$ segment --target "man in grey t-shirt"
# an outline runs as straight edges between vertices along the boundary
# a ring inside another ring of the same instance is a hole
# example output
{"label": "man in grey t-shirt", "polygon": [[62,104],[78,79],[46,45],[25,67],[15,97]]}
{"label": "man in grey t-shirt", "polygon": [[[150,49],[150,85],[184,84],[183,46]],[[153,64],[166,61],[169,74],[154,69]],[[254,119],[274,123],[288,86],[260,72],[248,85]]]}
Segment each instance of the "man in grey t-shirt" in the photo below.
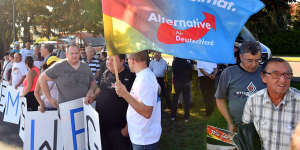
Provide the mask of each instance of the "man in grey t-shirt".
{"label": "man in grey t-shirt", "polygon": [[244,106],[248,97],[257,91],[261,89],[266,88],[260,77],[261,67],[258,66],[261,61],[261,49],[260,44],[254,41],[250,42],[244,42],[240,48],[240,57],[241,61],[239,65],[235,65],[227,68],[222,72],[217,89],[215,94],[217,106],[220,112],[224,117],[227,122],[229,130],[233,133],[236,125],[242,123],[242,118]]}
{"label": "man in grey t-shirt", "polygon": [[54,80],[57,86],[59,95],[58,98],[58,103],[61,103],[73,100],[79,98],[86,97],[86,100],[92,99],[93,94],[96,87],[96,82],[88,65],[85,63],[80,62],[80,51],[78,47],[74,46],[70,46],[67,52],[66,57],[67,59],[57,63],[53,66],[46,70],[41,76],[39,81],[42,89],[45,95],[52,105],[57,107],[57,104],[50,94],[48,85],[46,81]]}

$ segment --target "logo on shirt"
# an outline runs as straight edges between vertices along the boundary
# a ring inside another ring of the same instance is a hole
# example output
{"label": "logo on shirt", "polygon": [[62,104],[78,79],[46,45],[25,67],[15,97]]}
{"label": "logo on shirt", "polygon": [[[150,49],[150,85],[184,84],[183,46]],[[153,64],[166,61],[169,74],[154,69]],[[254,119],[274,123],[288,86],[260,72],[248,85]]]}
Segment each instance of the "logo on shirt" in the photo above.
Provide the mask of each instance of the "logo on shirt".
{"label": "logo on shirt", "polygon": [[252,81],[251,81],[247,87],[247,89],[250,93],[254,93],[256,90],[256,88]]}
{"label": "logo on shirt", "polygon": [[237,91],[236,94],[239,95],[243,95],[247,96],[247,97],[252,95],[252,94],[256,92],[256,87],[253,83],[252,80],[247,87],[247,92],[245,91]]}

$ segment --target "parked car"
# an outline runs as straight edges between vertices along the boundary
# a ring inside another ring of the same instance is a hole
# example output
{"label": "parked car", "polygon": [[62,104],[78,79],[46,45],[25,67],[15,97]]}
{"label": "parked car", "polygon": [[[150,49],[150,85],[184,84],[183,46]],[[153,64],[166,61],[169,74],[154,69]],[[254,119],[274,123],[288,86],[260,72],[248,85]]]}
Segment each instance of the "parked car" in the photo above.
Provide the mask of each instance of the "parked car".
{"label": "parked car", "polygon": [[244,26],[238,36],[236,40],[236,42],[242,43],[244,41],[258,41],[260,43],[262,50],[262,64],[266,62],[266,61],[272,57],[271,51],[270,48],[265,45],[257,40],[248,29]]}

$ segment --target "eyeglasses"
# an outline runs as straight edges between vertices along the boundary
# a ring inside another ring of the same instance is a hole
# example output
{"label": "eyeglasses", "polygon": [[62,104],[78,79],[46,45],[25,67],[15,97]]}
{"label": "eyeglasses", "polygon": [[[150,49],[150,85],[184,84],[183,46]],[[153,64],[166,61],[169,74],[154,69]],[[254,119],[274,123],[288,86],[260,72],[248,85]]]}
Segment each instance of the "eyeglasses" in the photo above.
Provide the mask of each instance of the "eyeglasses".
{"label": "eyeglasses", "polygon": [[261,63],[262,61],[262,59],[254,59],[256,60],[251,59],[247,59],[245,60],[249,63],[253,63],[253,62],[257,63]]}
{"label": "eyeglasses", "polygon": [[284,78],[285,79],[291,79],[293,75],[293,73],[289,73],[285,72],[286,73],[280,73],[279,71],[267,72],[264,71],[263,73],[265,74],[272,75],[270,76],[274,79],[279,79],[282,75]]}

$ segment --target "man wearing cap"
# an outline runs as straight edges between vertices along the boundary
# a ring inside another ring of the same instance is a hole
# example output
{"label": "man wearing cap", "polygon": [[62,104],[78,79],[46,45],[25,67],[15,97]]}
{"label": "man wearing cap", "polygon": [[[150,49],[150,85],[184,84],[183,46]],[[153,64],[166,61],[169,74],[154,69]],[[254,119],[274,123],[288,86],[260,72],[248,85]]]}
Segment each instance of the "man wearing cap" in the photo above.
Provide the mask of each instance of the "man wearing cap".
{"label": "man wearing cap", "polygon": [[14,47],[11,51],[11,53],[19,53],[20,51],[20,44],[17,40],[14,44]]}
{"label": "man wearing cap", "polygon": [[47,98],[52,101],[55,101],[50,94],[49,89],[47,82],[52,80],[56,83],[58,90],[59,95],[58,99],[58,103],[68,102],[69,101],[84,97],[90,100],[94,93],[94,89],[96,88],[96,82],[88,65],[85,63],[80,62],[80,49],[76,46],[70,46],[68,50],[66,55],[67,59],[59,62],[55,64],[51,67],[46,70],[41,76],[40,80],[41,88]]}

